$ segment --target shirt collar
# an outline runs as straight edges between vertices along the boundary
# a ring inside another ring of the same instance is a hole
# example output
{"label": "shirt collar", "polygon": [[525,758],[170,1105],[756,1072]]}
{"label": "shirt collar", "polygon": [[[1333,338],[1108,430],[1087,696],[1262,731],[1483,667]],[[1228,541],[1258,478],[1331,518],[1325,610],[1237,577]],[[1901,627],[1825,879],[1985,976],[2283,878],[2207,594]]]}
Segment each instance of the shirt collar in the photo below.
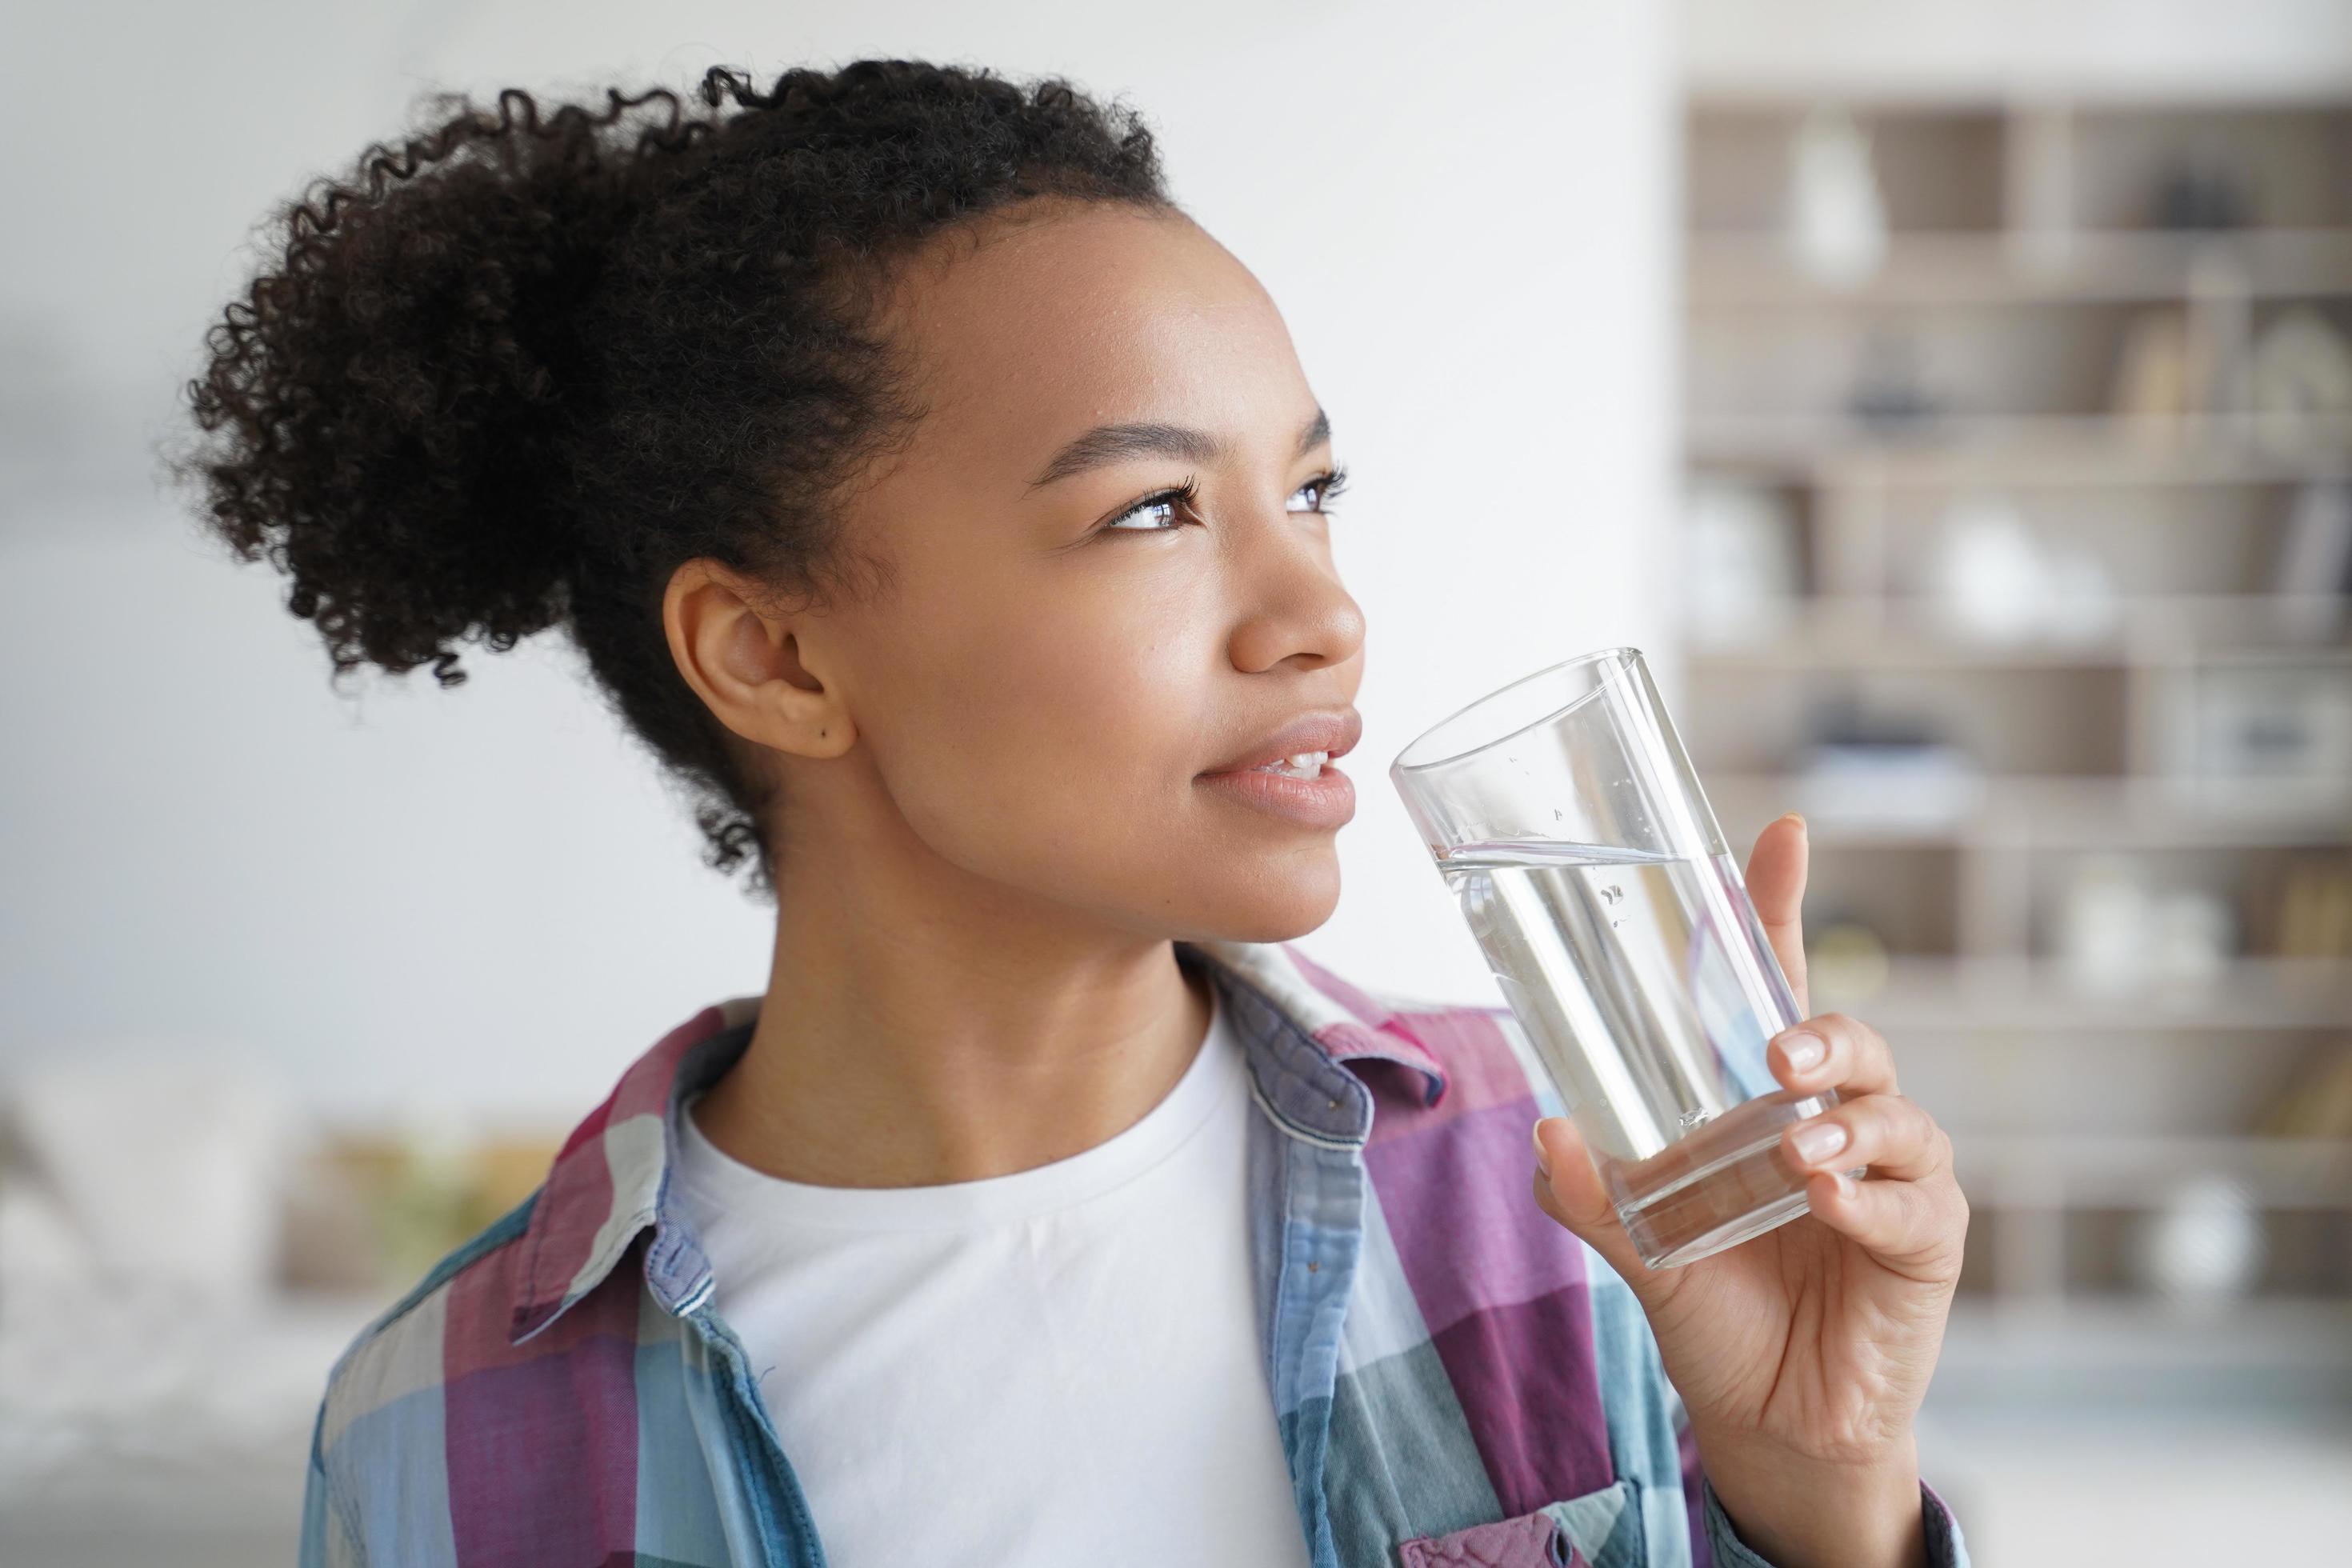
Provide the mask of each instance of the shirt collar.
{"label": "shirt collar", "polygon": [[[745,1048],[763,996],[752,994],[713,1003],[668,1032],[630,1064],[608,1097],[569,1133],[538,1193],[520,1247],[508,1333],[511,1343],[530,1339],[601,1283],[647,1226],[656,1233],[646,1261],[646,1284],[667,1310],[682,1315],[700,1305],[712,1283],[698,1239],[669,1199],[669,1176],[677,1160],[683,1105],[730,1068]],[[1366,1066],[1383,1062],[1402,1069],[1401,1088],[1423,1105],[1435,1106],[1447,1089],[1447,1073],[1404,1016],[1319,966],[1288,943],[1179,942],[1179,961],[1204,961],[1232,1013],[1260,1101],[1285,1131],[1311,1141],[1361,1144],[1372,1110]]]}

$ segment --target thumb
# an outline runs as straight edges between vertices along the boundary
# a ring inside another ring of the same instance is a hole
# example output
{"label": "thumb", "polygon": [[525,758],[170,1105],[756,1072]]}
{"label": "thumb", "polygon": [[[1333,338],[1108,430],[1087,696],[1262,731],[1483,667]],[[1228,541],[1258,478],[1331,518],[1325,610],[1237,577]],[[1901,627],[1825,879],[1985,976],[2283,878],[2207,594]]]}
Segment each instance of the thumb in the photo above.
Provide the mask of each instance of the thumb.
{"label": "thumb", "polygon": [[1536,1201],[1543,1212],[1596,1250],[1639,1293],[1647,1294],[1670,1284],[1674,1270],[1653,1270],[1640,1259],[1592,1162],[1587,1146],[1571,1119],[1546,1116],[1534,1122],[1533,1138],[1538,1163],[1534,1180]]}

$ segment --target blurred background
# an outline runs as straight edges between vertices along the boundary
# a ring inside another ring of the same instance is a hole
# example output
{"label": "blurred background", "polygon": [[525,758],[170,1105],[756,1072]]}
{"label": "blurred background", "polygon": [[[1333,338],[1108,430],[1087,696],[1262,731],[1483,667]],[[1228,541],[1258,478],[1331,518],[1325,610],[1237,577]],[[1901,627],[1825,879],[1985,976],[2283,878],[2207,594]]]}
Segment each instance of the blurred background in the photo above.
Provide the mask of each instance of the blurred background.
{"label": "blurred background", "polygon": [[469,663],[461,690],[373,677],[336,696],[313,628],[284,611],[282,579],[209,545],[155,470],[206,327],[249,275],[255,224],[441,89],[574,89],[896,53],[1071,78],[1151,120],[1178,197],[1268,286],[1357,478],[1335,537],[1370,626],[1360,816],[1341,838],[1348,892],[1304,951],[1407,994],[1487,1000],[1486,968],[1379,771],[1419,728],[1510,676],[1609,643],[1646,648],[1736,847],[1788,808],[1810,818],[1812,1001],[1869,1019],[1896,1045],[1906,1089],[1952,1130],[1974,1212],[1962,1292],[1922,1426],[1923,1462],[1987,1565],[2099,1563],[2229,1541],[2234,1558],[2283,1557],[2352,1532],[2352,0],[1879,0],[1196,4],[1185,24],[1063,0],[992,6],[429,0],[345,9],[252,0],[199,8],[98,2],[20,11],[0,73],[9,262],[0,272],[0,1563],[243,1564],[291,1553],[309,1427],[333,1355],[443,1252],[531,1191],[563,1135],[647,1044],[712,1000],[764,989],[770,921],[698,863],[699,837],[553,637]]}

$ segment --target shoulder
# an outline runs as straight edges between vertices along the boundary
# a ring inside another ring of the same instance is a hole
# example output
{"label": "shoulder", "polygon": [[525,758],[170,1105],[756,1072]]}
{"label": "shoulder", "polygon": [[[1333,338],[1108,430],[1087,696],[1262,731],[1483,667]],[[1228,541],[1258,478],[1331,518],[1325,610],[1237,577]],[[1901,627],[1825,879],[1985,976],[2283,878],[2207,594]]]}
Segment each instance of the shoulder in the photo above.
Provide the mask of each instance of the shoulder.
{"label": "shoulder", "polygon": [[415,1284],[359,1331],[331,1369],[325,1398],[327,1422],[330,1427],[401,1396],[413,1380],[398,1375],[404,1368],[416,1367],[428,1341],[435,1361],[446,1335],[448,1300],[463,1281],[470,1295],[492,1275],[510,1281],[513,1247],[523,1237],[541,1191],[536,1189],[513,1208],[445,1255]]}
{"label": "shoulder", "polygon": [[[540,1256],[551,1199],[547,1184],[450,1253],[352,1342],[332,1368],[313,1436],[312,1484],[360,1556],[368,1562],[443,1563],[459,1560],[458,1543],[530,1538],[547,1562],[627,1561],[649,1520],[664,1530],[701,1531],[709,1497],[693,1487],[674,1487],[657,1498],[655,1515],[607,1505],[640,1495],[640,1447],[647,1439],[667,1451],[695,1421],[708,1418],[718,1382],[677,1318],[653,1305],[645,1276],[654,1226],[606,1221],[589,1262],[575,1268]],[[551,1311],[529,1285],[552,1266],[570,1281]]]}
{"label": "shoulder", "polygon": [[452,1366],[490,1360],[505,1343],[506,1303],[510,1299],[518,1248],[541,1193],[536,1190],[516,1206],[446,1253],[413,1286],[357,1333],[331,1366],[314,1425],[311,1463],[354,1539],[368,1539],[367,1517],[378,1511],[362,1493],[402,1494],[444,1469],[447,1435],[444,1392]]}

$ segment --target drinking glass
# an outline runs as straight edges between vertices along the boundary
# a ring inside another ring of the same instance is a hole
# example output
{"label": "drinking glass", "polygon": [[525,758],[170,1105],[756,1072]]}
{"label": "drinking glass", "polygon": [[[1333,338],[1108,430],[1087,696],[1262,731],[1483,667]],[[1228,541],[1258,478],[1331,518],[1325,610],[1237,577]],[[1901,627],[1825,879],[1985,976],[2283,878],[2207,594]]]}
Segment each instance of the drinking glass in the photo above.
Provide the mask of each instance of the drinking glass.
{"label": "drinking glass", "polygon": [[1768,1040],[1801,1019],[1790,987],[1761,929],[1738,869],[1638,648],[1621,647],[1594,651],[1523,678],[1455,712],[1412,742],[1389,773],[1485,954],[1504,997],[1578,1126],[1636,1251],[1654,1268],[1687,1264],[1767,1231],[1805,1212],[1804,1176],[1780,1152],[1780,1131],[1838,1102],[1833,1091],[1803,1094],[1780,1087],[1765,1061]]}

